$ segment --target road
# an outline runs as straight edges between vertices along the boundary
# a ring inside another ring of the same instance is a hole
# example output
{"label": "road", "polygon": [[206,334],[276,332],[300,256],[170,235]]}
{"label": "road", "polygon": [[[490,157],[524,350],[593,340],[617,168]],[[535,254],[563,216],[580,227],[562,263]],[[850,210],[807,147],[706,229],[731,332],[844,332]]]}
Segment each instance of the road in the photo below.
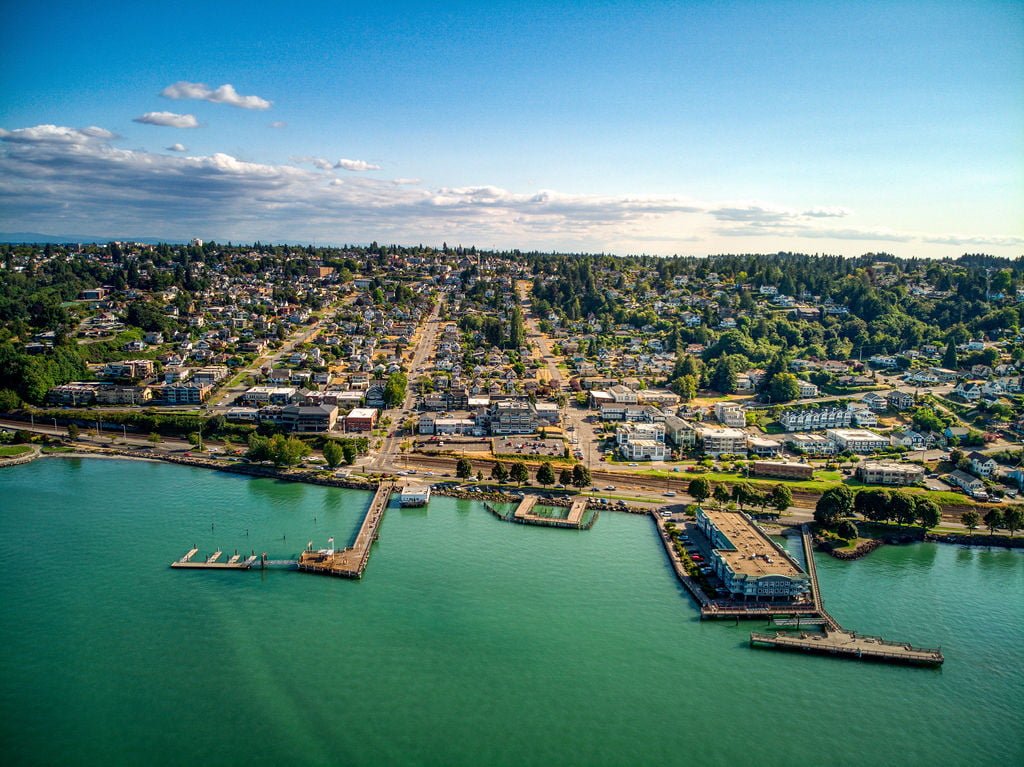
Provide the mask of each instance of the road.
{"label": "road", "polygon": [[408,384],[404,400],[400,407],[382,411],[381,417],[390,419],[387,436],[383,440],[381,447],[368,457],[360,462],[361,467],[375,471],[387,470],[394,464],[402,440],[406,435],[403,428],[404,413],[412,410],[416,399],[416,383],[422,376],[422,369],[434,351],[440,323],[439,317],[443,300],[440,294],[432,311],[421,324],[419,337],[413,351],[409,365]]}
{"label": "road", "polygon": [[516,287],[522,310],[528,339],[532,348],[535,344],[534,360],[546,370],[549,381],[555,390],[562,390],[564,381],[562,373],[556,364],[551,342],[547,335],[540,331],[538,318],[533,313],[530,291],[532,286],[530,282],[525,280],[517,282]]}

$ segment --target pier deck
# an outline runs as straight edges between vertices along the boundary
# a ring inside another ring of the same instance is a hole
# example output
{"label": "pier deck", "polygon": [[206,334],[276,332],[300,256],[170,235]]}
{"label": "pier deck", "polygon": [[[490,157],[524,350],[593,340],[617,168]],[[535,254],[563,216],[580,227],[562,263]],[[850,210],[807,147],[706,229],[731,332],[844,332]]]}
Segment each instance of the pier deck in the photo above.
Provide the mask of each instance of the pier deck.
{"label": "pier deck", "polygon": [[378,488],[357,534],[353,545],[330,554],[309,550],[302,552],[298,562],[298,570],[351,578],[360,578],[365,570],[373,541],[377,539],[379,527],[392,494],[397,487],[394,482],[382,482]]}
{"label": "pier deck", "polygon": [[519,523],[555,527],[580,529],[582,525],[582,519],[587,508],[588,498],[584,497],[578,497],[573,500],[565,518],[548,516],[533,513],[533,508],[541,501],[537,495],[525,495],[511,516],[511,521]]}
{"label": "pier deck", "polygon": [[[234,555],[226,562],[219,562],[212,556],[206,560],[196,561],[191,560],[198,551],[194,548],[190,553],[172,563],[170,567],[178,569],[229,570],[246,570],[252,568],[260,559],[254,554],[242,560],[240,555]],[[217,552],[218,559],[221,553]]]}
{"label": "pier deck", "polygon": [[846,630],[833,630],[826,628],[825,633],[792,635],[781,633],[771,634],[752,632],[750,636],[750,646],[765,646],[846,657],[919,665],[940,665],[945,661],[940,649],[916,648],[909,644],[890,642],[878,637],[862,636]]}

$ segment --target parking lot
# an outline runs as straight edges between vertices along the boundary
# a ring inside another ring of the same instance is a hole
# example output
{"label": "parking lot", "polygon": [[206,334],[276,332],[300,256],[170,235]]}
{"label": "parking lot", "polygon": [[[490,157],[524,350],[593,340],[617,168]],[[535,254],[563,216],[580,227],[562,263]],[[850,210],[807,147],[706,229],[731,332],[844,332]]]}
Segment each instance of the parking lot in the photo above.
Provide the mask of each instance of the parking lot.
{"label": "parking lot", "polygon": [[517,455],[525,457],[537,457],[541,456],[560,457],[564,456],[565,444],[561,439],[542,439],[522,436],[520,437],[507,437],[495,438],[493,442],[493,452],[497,455]]}

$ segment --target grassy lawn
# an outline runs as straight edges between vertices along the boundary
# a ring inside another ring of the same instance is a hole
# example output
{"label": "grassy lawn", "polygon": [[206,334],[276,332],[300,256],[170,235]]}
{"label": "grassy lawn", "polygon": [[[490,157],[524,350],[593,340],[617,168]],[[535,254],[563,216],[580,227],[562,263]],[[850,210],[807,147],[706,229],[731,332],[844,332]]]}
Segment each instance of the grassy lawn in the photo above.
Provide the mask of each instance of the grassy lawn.
{"label": "grassy lawn", "polygon": [[11,446],[0,446],[0,456],[5,458],[18,456],[30,453],[31,449],[28,445],[13,445]]}

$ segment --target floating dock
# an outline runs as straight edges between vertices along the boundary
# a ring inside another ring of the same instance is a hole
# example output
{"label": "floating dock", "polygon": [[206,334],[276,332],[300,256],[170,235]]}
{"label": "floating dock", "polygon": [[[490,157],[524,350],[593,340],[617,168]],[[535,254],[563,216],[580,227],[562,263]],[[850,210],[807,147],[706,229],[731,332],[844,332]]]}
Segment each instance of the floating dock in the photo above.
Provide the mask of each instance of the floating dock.
{"label": "floating dock", "polygon": [[207,559],[198,562],[193,559],[198,552],[198,548],[193,548],[179,559],[171,563],[171,568],[182,569],[225,570],[248,570],[261,561],[254,553],[244,559],[237,552],[225,562],[218,561],[224,552],[219,550],[210,555]]}
{"label": "floating dock", "polygon": [[394,482],[381,482],[376,492],[352,546],[341,550],[314,550],[310,547],[299,556],[298,569],[302,571],[348,578],[360,578],[365,570],[373,541],[377,539],[379,527],[395,487]]}
{"label": "floating dock", "polygon": [[509,519],[521,524],[531,524],[544,526],[579,529],[583,527],[582,520],[587,508],[588,497],[578,496],[572,501],[566,518],[548,516],[533,513],[533,509],[541,501],[537,495],[525,495]]}

